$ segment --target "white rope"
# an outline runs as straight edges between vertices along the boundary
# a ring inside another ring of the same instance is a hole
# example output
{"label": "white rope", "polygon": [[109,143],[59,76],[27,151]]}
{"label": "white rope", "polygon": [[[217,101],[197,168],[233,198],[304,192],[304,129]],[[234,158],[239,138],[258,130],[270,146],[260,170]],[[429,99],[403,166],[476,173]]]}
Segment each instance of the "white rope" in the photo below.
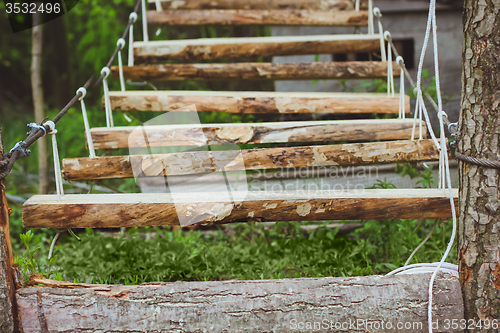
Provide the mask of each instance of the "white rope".
{"label": "white rope", "polygon": [[125,45],[125,41],[123,38],[119,38],[117,42],[117,46],[120,46],[120,48],[118,52],[118,60],[119,70],[119,74],[121,89],[122,92],[125,92],[125,84],[123,72],[123,66],[121,54],[121,51]]}
{"label": "white rope", "polygon": [[141,3],[142,18],[143,34],[143,40],[144,42],[148,42],[149,41],[148,30],[147,22],[146,9],[146,1],[148,0],[142,0]]}
{"label": "white rope", "polygon": [[[394,81],[393,71],[392,52],[390,44],[390,43],[388,43],[387,56],[387,88],[388,96],[393,98],[395,94]],[[388,41],[392,40],[391,39],[391,36],[389,32],[385,30],[384,35],[384,39]]]}
{"label": "white rope", "polygon": [[405,87],[404,72],[403,68],[404,66],[404,62],[403,57],[399,56],[396,58],[396,62],[400,65],[401,69],[400,74],[400,83],[399,114],[399,118],[405,119]]}
{"label": "white rope", "polygon": [[64,195],[63,182],[62,180],[60,162],[56,137],[57,130],[55,128],[55,123],[51,121],[48,121],[44,124],[49,126],[50,130],[49,134],[52,134],[52,146],[53,150],[54,168],[56,185],[56,189],[57,197],[58,201],[61,201],[61,195]]}
{"label": "white rope", "polygon": [[50,260],[52,257],[54,247],[57,240],[60,235],[60,232],[58,232],[54,237],[52,242],[50,248],[48,256],[48,260]]}
{"label": "white rope", "polygon": [[105,110],[107,127],[114,127],[114,124],[112,116],[111,106],[110,102],[109,89],[107,81],[107,77],[108,77],[110,73],[110,69],[108,67],[104,67],[101,71],[101,74],[104,74],[103,82],[104,98]]}
{"label": "white rope", "polygon": [[416,98],[415,105],[414,118],[412,131],[411,140],[414,140],[415,136],[415,133],[417,118],[419,118],[420,134],[420,141],[422,138],[422,131],[421,127],[422,123],[421,118],[421,109],[419,105],[420,103],[419,98]]}
{"label": "white rope", "polygon": [[379,8],[375,7],[373,10],[373,15],[377,18],[378,26],[378,31],[380,40],[381,60],[383,62],[387,61],[385,47],[384,33],[381,21],[381,16],[382,16]]}
{"label": "white rope", "polygon": [[421,87],[421,80],[424,58],[430,36],[430,32],[432,28],[435,74],[435,79],[438,104],[438,114],[440,130],[440,145],[438,146],[442,154],[443,158],[444,169],[452,215],[453,223],[452,235],[445,252],[440,262],[438,262],[429,282],[428,323],[429,333],[433,333],[432,324],[432,310],[433,296],[432,291],[434,282],[437,275],[442,266],[446,266],[444,262],[448,256],[453,246],[456,233],[457,226],[455,206],[452,191],[448,157],[443,119],[442,101],[440,89],[437,36],[437,28],[435,10],[436,4],[436,0],[430,0],[429,12],[424,41],[419,62],[417,80],[417,85],[418,97],[420,100],[421,107],[424,114],[429,132],[437,145],[437,141],[433,132],[425,106],[423,101]]}
{"label": "white rope", "polygon": [[82,87],[77,90],[77,94],[81,91],[82,95],[79,99],[81,103],[82,112],[83,116],[85,129],[86,133],[87,144],[89,149],[89,153],[90,158],[95,158],[95,151],[90,131],[89,123],[88,119],[85,105],[84,100],[84,98],[86,94],[86,89]]}
{"label": "white rope", "polygon": [[374,30],[373,13],[373,4],[372,0],[368,0],[368,34],[374,34]]}
{"label": "white rope", "polygon": [[[156,10],[157,12],[161,12],[162,11],[162,7],[160,1],[161,0],[155,0]],[[161,28],[158,28],[156,31],[156,36],[159,36],[161,32]]]}
{"label": "white rope", "polygon": [[129,34],[129,39],[128,58],[128,66],[133,68],[134,64],[133,43],[134,42],[133,31],[133,27],[138,17],[137,13],[136,12],[132,12],[129,16],[129,20],[132,19],[132,23],[130,27]]}

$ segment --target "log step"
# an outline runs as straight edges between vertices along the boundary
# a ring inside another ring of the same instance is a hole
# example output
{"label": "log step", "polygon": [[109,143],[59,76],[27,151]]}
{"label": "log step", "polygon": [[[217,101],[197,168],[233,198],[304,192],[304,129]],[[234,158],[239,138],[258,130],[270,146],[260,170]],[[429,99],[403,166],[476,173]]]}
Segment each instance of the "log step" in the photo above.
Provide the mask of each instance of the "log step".
{"label": "log step", "polygon": [[[244,9],[248,10],[255,9],[281,9],[312,10],[333,11],[354,10],[354,3],[350,0],[330,0],[326,1],[310,0],[249,0],[245,1],[237,0],[185,0],[181,1],[169,0],[161,0],[161,5],[164,10],[179,10],[188,9],[192,10],[199,9]],[[367,9],[367,1],[360,1],[360,9]],[[157,0],[148,0],[151,8],[155,8],[154,4]]]}
{"label": "log step", "polygon": [[[387,75],[387,62],[375,61],[354,61],[350,62],[322,62],[300,63],[231,63],[209,64],[159,64],[139,65],[131,67],[123,66],[124,78],[135,81],[167,81],[190,80],[310,80],[343,79],[373,79],[378,78],[385,79]],[[398,78],[400,74],[400,65],[393,61],[393,75]],[[111,69],[113,77],[118,78],[119,74],[118,67],[114,65]]]}
{"label": "log step", "polygon": [[190,25],[290,25],[295,26],[299,25],[318,26],[364,26],[368,25],[368,11],[320,11],[284,9],[266,10],[233,10],[166,10],[159,12],[155,10],[147,11],[147,22],[152,25],[161,26]]}
{"label": "log step", "polygon": [[[169,193],[91,194],[63,195],[59,202],[56,195],[34,195],[23,204],[23,228],[102,228],[151,226],[158,225],[183,226],[198,223],[220,224],[235,222],[248,222],[318,220],[418,219],[425,218],[451,218],[450,200],[440,189],[365,189],[337,191],[333,190],[272,192],[252,191],[245,192],[243,196],[233,195],[239,199],[235,202],[229,201],[225,192],[175,193],[172,197]],[[453,195],[458,208],[458,190],[454,189]]]}
{"label": "log step", "polygon": [[218,38],[211,38],[183,40],[172,40],[141,42],[134,42],[134,56],[137,63],[144,62],[167,60],[191,60],[269,56],[294,55],[348,53],[356,53],[375,52],[380,50],[380,41],[378,35],[349,34],[350,35],[330,35],[296,36],[248,37]]}
{"label": "log step", "polygon": [[[312,121],[227,124],[179,125],[132,127],[92,128],[91,133],[95,149],[111,149],[135,147],[196,146],[227,144],[283,143],[290,142],[304,143],[309,142],[348,141],[403,140],[411,138],[413,123],[413,119],[371,119],[367,120]],[[422,122],[423,132],[427,132],[425,122]]]}
{"label": "log step", "polygon": [[227,171],[275,169],[290,168],[330,166],[365,165],[377,163],[390,163],[439,160],[439,152],[431,139],[424,140],[411,140],[312,146],[253,149],[248,150],[210,151],[190,151],[177,153],[163,154],[117,156],[106,156],[94,158],[72,158],[63,160],[63,175],[67,181],[78,180],[148,177],[211,173],[222,170]]}
{"label": "log step", "polygon": [[[173,111],[181,109],[185,112],[187,107],[196,106],[192,111],[205,112],[254,113],[335,113],[339,114],[352,113],[390,113],[395,114],[399,113],[399,97],[388,97],[386,93],[324,93],[268,92],[240,92],[196,91],[112,91],[110,95],[111,106],[113,110],[122,111]],[[405,96],[406,112],[410,113],[410,97]]]}

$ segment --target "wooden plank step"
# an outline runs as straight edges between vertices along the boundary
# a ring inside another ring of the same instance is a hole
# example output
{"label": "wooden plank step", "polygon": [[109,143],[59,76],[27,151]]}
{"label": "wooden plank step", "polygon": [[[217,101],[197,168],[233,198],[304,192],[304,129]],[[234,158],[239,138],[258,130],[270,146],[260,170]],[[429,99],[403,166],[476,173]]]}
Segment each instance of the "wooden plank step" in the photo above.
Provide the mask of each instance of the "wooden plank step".
{"label": "wooden plank step", "polygon": [[321,11],[280,9],[276,10],[232,10],[166,10],[159,12],[155,10],[147,11],[147,20],[149,24],[160,26],[191,25],[297,25],[320,26],[368,26],[368,11]]}
{"label": "wooden plank step", "polygon": [[166,60],[189,60],[212,59],[243,57],[320,54],[349,53],[359,53],[372,52],[380,50],[380,41],[378,35],[351,34],[347,35],[330,35],[296,36],[250,37],[218,38],[211,38],[183,40],[171,40],[140,42],[134,42],[134,56],[137,63],[144,62]]}
{"label": "wooden plank step", "polygon": [[[451,218],[450,200],[440,189],[366,189],[337,191],[333,190],[265,192],[261,191],[248,191],[244,199],[238,202],[227,202],[227,193],[208,192],[190,193],[176,193],[174,199],[168,193],[95,194],[63,195],[59,202],[56,195],[34,195],[23,204],[23,228],[88,228],[135,227],[161,225],[177,226],[198,223],[220,224],[235,222],[249,222],[319,220],[417,219],[426,218]],[[458,189],[453,191],[456,207],[458,207]]]}
{"label": "wooden plank step", "polygon": [[[135,147],[193,146],[199,146],[223,144],[246,144],[300,142],[357,141],[390,140],[403,140],[411,138],[413,123],[413,119],[362,119],[364,120],[316,121],[223,124],[183,125],[173,125],[134,127],[92,128],[91,133],[95,149],[111,149]],[[421,123],[426,134],[425,121]]]}
{"label": "wooden plank step", "polygon": [[[166,81],[189,80],[310,80],[343,79],[373,79],[377,78],[386,79],[387,75],[387,62],[375,61],[352,61],[348,62],[322,62],[300,63],[231,63],[209,64],[159,64],[139,65],[131,67],[123,66],[124,78],[135,81]],[[393,61],[393,76],[400,77],[400,65]],[[118,78],[119,71],[117,66],[112,66],[111,70],[114,77]]]}
{"label": "wooden plank step", "polygon": [[[245,1],[237,0],[184,0],[180,1],[172,0],[161,0],[161,5],[164,10],[201,9],[279,9],[291,9],[328,10],[332,11],[347,10],[354,10],[354,3],[350,0],[329,0],[325,1],[309,0],[249,0]],[[361,9],[367,9],[367,1],[361,1]],[[150,5],[154,5],[156,0],[148,0]]]}
{"label": "wooden plank step", "polygon": [[[411,140],[312,146],[273,148],[254,149],[237,151],[193,151],[165,154],[117,156],[106,156],[94,158],[72,158],[63,160],[63,175],[67,181],[78,180],[105,179],[118,178],[133,178],[135,174],[141,177],[151,177],[165,175],[179,175],[208,173],[220,170],[218,166],[224,166],[224,171],[275,169],[328,166],[364,165],[378,163],[389,163],[439,160],[439,153],[431,139],[424,140]],[[245,163],[236,163],[240,156]]]}
{"label": "wooden plank step", "polygon": [[[111,106],[113,110],[122,111],[173,111],[180,110],[185,111],[194,105],[197,109],[191,111],[206,112],[253,113],[277,114],[282,113],[334,113],[338,114],[353,113],[386,113],[397,114],[399,110],[399,97],[388,97],[386,93],[329,93],[313,92],[309,93],[287,92],[250,92],[198,91],[112,91],[110,95]],[[410,113],[410,97],[405,96],[406,112]]]}

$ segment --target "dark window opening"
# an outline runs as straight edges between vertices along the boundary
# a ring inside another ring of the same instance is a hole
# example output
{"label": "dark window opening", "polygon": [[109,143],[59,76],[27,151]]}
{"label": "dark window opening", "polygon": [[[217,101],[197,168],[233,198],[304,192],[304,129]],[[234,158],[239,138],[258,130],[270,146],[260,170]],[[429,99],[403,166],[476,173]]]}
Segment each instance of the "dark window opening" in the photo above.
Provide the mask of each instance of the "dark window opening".
{"label": "dark window opening", "polygon": [[[414,52],[414,40],[410,38],[408,39],[394,39],[393,42],[398,52],[403,58],[407,69],[413,69],[415,65]],[[335,62],[358,61],[377,61],[381,60],[381,55],[379,50],[378,52],[366,53],[344,53],[332,54],[332,60]],[[395,57],[393,53],[393,61],[395,61]]]}

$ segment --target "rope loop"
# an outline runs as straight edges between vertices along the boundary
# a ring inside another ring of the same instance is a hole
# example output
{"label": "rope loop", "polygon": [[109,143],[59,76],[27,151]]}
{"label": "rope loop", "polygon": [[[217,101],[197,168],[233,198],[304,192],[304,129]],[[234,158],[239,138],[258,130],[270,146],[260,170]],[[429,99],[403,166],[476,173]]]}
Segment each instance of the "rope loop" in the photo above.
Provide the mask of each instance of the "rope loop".
{"label": "rope loop", "polygon": [[55,130],[55,123],[52,121],[48,121],[43,124],[49,126],[50,131],[48,132],[51,133],[57,133],[57,130]]}
{"label": "rope loop", "polygon": [[441,117],[443,117],[448,118],[448,116],[445,111],[441,110],[438,112],[438,118]]}
{"label": "rope loop", "polygon": [[373,10],[373,15],[378,18],[381,18],[382,16],[380,9],[377,7],[376,6]]}
{"label": "rope loop", "polygon": [[389,42],[393,40],[392,39],[391,35],[389,31],[385,31],[384,34],[384,39]]}
{"label": "rope loop", "polygon": [[122,38],[121,38],[117,40],[117,46],[120,46],[120,50],[123,49],[124,45],[125,47],[125,40]]}
{"label": "rope loop", "polygon": [[397,56],[396,58],[396,62],[402,67],[404,66],[404,60],[401,56]]}
{"label": "rope loop", "polygon": [[104,74],[103,80],[104,79],[105,79],[110,75],[110,71],[109,67],[103,67],[100,73],[102,74],[100,75]]}
{"label": "rope loop", "polygon": [[81,101],[84,100],[82,99],[86,96],[87,90],[83,87],[81,87],[76,91],[76,95],[77,94],[81,93],[83,95],[77,99]]}
{"label": "rope loop", "polygon": [[33,122],[26,125],[31,128],[31,131],[26,134],[28,135],[34,132],[39,129],[43,130],[44,132],[43,136],[44,136],[48,133],[47,132],[44,126]]}
{"label": "rope loop", "polygon": [[138,16],[136,12],[132,12],[129,16],[129,20],[133,21],[132,22],[132,24],[135,23],[138,17]]}
{"label": "rope loop", "polygon": [[456,133],[458,128],[458,123],[456,122],[454,123],[452,123],[448,124],[448,130],[451,134],[452,137],[456,137],[458,134]]}
{"label": "rope loop", "polygon": [[30,149],[26,149],[26,142],[24,141],[20,141],[16,143],[16,144],[10,151],[10,153],[12,153],[16,151],[19,151],[20,153],[19,158],[22,158],[27,157],[30,155],[31,151]]}

